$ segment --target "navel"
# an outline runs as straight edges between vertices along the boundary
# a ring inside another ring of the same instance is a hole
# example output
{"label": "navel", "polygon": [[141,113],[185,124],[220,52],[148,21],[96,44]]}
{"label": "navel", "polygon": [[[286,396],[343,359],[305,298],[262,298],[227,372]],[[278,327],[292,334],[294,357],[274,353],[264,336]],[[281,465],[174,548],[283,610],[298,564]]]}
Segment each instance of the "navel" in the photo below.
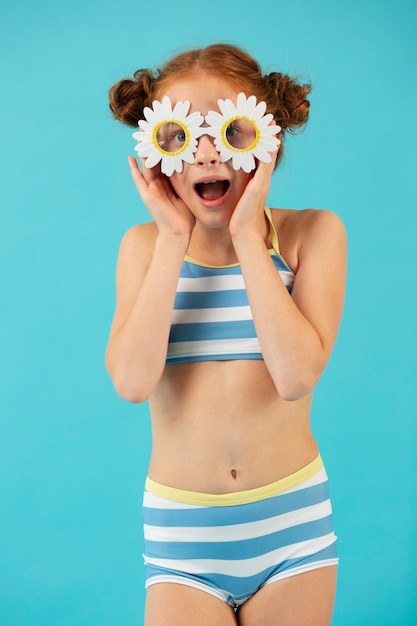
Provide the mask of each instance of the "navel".
{"label": "navel", "polygon": [[231,473],[232,478],[236,480],[237,476],[237,472],[234,468],[233,470],[232,468]]}

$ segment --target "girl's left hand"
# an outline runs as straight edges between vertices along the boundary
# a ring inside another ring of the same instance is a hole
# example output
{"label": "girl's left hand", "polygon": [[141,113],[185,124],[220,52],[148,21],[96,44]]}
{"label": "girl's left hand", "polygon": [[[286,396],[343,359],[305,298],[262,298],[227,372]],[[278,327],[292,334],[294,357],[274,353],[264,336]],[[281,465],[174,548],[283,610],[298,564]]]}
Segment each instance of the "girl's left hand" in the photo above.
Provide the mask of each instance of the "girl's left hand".
{"label": "girl's left hand", "polygon": [[254,176],[249,181],[244,192],[235,208],[229,225],[229,229],[232,239],[237,237],[243,233],[249,231],[254,231],[259,232],[264,220],[264,211],[270,187],[270,180],[273,172],[277,157],[277,153],[272,153],[272,158],[270,163],[258,162]]}

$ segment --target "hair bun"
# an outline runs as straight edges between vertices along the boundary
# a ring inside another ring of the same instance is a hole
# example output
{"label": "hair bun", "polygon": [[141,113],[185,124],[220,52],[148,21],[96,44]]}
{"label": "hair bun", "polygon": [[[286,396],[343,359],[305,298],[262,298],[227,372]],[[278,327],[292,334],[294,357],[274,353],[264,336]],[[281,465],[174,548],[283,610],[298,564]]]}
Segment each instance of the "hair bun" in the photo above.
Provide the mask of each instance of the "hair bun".
{"label": "hair bun", "polygon": [[267,87],[270,94],[274,93],[278,101],[275,118],[282,128],[290,132],[294,132],[308,122],[310,103],[306,96],[311,92],[311,85],[307,84],[300,84],[295,80],[289,76],[278,72],[272,72],[266,76]]}
{"label": "hair bun", "polygon": [[148,70],[136,70],[133,78],[122,79],[110,88],[109,93],[109,105],[114,118],[130,126],[137,127],[139,119],[143,119],[143,108],[149,105],[152,99],[151,95],[153,79],[153,74]]}

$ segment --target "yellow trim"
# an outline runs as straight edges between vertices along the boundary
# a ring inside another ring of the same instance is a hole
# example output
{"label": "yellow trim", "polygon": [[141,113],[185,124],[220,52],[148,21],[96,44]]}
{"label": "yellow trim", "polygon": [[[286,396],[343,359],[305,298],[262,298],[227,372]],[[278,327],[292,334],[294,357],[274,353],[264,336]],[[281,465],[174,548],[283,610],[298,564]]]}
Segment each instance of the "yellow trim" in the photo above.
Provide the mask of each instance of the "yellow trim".
{"label": "yellow trim", "polygon": [[235,263],[227,265],[211,265],[197,260],[190,256],[186,255],[185,255],[184,259],[189,262],[195,265],[208,268],[216,269],[222,269],[236,267],[240,265],[239,263]]}
{"label": "yellow trim", "polygon": [[172,487],[166,486],[154,481],[148,477],[145,484],[145,489],[152,494],[168,500],[171,500],[179,503],[202,506],[229,506],[245,504],[256,502],[271,497],[278,495],[296,486],[315,475],[323,466],[323,464],[320,454],[314,460],[303,468],[288,476],[265,486],[244,491],[221,494],[209,494],[183,490]]}
{"label": "yellow trim", "polygon": [[[184,260],[189,262],[195,265],[211,269],[225,269],[229,268],[238,267],[240,266],[240,263],[235,263],[228,265],[212,265],[199,261],[192,257],[191,256],[185,255]],[[276,252],[274,248],[272,248],[268,250],[268,251],[270,255],[276,254]]]}
{"label": "yellow trim", "polygon": [[[156,124],[152,132],[152,141],[154,146],[163,154],[167,156],[175,156],[181,154],[189,147],[191,135],[189,130],[187,126],[181,120],[173,119],[169,119],[167,120],[163,120]],[[169,123],[175,124],[178,126],[185,132],[186,138],[183,146],[178,150],[172,152],[164,150],[160,145],[157,140],[157,134],[160,128],[164,125]]]}
{"label": "yellow trim", "polygon": [[271,241],[273,249],[277,254],[281,256],[280,251],[278,237],[272,218],[271,210],[269,207],[265,207],[265,213],[269,221],[270,225],[270,229]]}

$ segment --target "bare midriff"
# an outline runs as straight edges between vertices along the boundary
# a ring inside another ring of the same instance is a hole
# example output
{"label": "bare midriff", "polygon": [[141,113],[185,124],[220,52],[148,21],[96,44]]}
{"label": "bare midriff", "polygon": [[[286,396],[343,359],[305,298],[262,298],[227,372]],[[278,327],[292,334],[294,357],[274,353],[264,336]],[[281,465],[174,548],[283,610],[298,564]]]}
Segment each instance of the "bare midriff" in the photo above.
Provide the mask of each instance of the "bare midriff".
{"label": "bare midriff", "polygon": [[237,360],[233,361],[205,361],[194,363],[168,365],[160,382],[150,401],[153,447],[149,471],[150,478],[165,485],[184,490],[218,494],[253,489],[281,479],[304,467],[318,455],[318,449],[310,428],[311,395],[295,401],[284,401],[278,394],[264,362],[260,360]]}

